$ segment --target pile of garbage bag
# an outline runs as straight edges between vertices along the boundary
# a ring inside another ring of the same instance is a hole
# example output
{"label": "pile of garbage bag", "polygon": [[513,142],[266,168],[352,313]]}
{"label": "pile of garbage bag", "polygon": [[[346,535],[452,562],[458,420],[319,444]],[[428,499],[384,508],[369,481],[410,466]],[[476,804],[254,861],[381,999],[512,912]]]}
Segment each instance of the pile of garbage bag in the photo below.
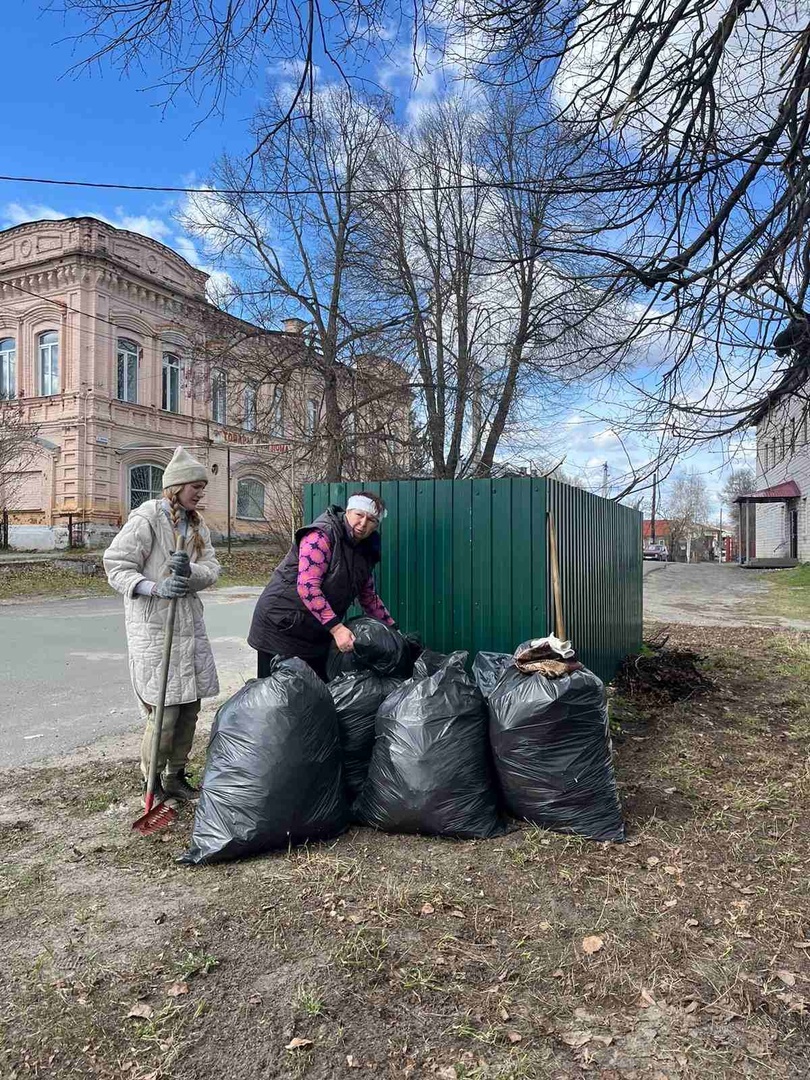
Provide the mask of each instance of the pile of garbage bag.
{"label": "pile of garbage bag", "polygon": [[344,830],[351,818],[383,830],[470,839],[502,835],[507,815],[554,830],[600,840],[623,841],[624,828],[612,762],[605,689],[600,679],[583,665],[570,644],[550,636],[523,643],[513,654],[480,652],[467,674],[465,652],[439,654],[375,620],[363,617],[349,622],[356,639],[353,653],[329,655],[328,686],[301,659],[277,659],[268,678],[250,681],[219,709],[214,723],[190,847],[181,860],[192,864],[215,862],[332,837]]}

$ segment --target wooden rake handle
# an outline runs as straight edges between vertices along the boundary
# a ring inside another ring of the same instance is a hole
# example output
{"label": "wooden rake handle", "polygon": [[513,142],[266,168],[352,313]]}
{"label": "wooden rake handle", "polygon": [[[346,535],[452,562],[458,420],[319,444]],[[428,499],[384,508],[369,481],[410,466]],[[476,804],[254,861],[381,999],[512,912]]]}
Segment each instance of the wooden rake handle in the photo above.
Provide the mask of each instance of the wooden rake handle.
{"label": "wooden rake handle", "polygon": [[548,512],[547,516],[548,522],[548,535],[551,575],[555,616],[555,634],[561,640],[566,640],[565,626],[563,613],[556,530],[552,513]]}
{"label": "wooden rake handle", "polygon": [[[157,778],[157,765],[162,731],[175,620],[177,603],[177,597],[170,599],[163,646],[158,697],[155,709],[154,728],[145,801],[145,814],[149,814],[152,809]],[[183,537],[175,529],[174,534],[174,552],[183,551],[185,546]]]}

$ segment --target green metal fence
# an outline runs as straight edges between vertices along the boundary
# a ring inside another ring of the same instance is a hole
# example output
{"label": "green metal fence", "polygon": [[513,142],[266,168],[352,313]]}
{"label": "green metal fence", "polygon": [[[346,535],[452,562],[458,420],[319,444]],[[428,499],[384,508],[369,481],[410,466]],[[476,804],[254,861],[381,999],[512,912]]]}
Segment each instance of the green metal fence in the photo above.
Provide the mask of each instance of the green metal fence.
{"label": "green metal fence", "polygon": [[304,485],[305,520],[312,521],[330,502],[343,506],[349,493],[360,488],[382,495],[390,512],[382,525],[383,555],[377,577],[379,593],[404,631],[418,631],[425,643],[436,650],[467,649],[472,656],[479,650],[511,652],[521,641],[550,632],[553,628],[546,517],[550,511],[557,531],[566,631],[588,666],[606,680],[612,678],[623,655],[641,646],[641,518],[638,512],[564,484],[538,477],[490,480],[358,482]]}

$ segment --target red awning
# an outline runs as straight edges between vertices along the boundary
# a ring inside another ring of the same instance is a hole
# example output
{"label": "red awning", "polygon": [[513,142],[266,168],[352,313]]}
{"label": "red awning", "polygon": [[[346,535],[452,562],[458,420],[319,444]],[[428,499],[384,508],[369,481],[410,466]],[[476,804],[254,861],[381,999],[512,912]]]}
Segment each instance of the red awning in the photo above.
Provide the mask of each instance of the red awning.
{"label": "red awning", "polygon": [[735,501],[759,502],[782,501],[800,496],[800,490],[796,481],[789,480],[779,484],[754,492],[738,496]]}

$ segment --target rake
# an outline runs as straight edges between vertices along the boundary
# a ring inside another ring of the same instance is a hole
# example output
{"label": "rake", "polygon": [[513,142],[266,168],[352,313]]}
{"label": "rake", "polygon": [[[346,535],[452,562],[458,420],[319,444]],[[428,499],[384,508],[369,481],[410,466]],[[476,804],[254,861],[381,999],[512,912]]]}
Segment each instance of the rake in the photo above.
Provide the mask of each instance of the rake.
{"label": "rake", "polygon": [[[133,822],[132,829],[145,836],[169,827],[178,816],[178,810],[167,802],[154,805],[154,794],[157,778],[157,764],[162,731],[177,602],[177,598],[171,598],[169,604],[161,665],[158,699],[155,709],[154,726],[149,770],[143,815]],[[184,547],[184,540],[176,530],[174,534],[175,551],[182,551]]]}

